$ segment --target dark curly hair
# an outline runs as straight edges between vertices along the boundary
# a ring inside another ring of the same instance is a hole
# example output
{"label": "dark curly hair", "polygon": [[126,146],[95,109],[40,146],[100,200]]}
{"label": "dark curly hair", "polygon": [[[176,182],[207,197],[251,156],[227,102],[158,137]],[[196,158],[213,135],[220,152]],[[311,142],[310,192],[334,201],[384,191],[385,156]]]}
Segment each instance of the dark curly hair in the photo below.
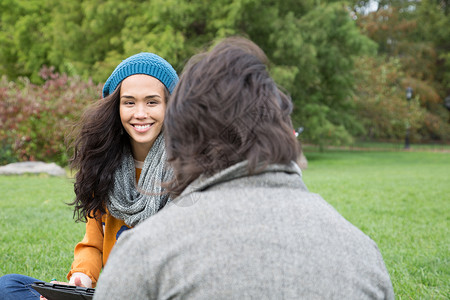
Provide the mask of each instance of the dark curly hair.
{"label": "dark curly hair", "polygon": [[[114,187],[114,175],[116,170],[121,164],[125,148],[130,147],[130,138],[124,129],[120,119],[119,109],[121,84],[119,84],[115,91],[108,96],[97,101],[87,108],[82,116],[73,128],[68,140],[72,140],[71,148],[73,149],[73,155],[70,160],[70,167],[77,172],[75,178],[74,189],[76,197],[74,201],[69,204],[74,206],[74,217],[78,221],[86,221],[88,217],[93,218],[97,212],[105,213],[105,205],[110,192]],[[166,87],[164,91],[166,104],[169,98],[169,92]]]}
{"label": "dark curly hair", "polygon": [[191,182],[202,174],[209,176],[239,162],[248,160],[249,173],[256,173],[271,163],[286,164],[295,161],[300,153],[299,145],[294,134],[290,116],[293,106],[291,99],[279,89],[269,74],[267,68],[267,59],[263,51],[254,43],[244,38],[232,37],[224,40],[218,44],[209,52],[196,55],[189,60],[174,91],[166,112],[165,124],[168,161],[174,169],[175,179],[167,185],[172,197],[178,196]]}

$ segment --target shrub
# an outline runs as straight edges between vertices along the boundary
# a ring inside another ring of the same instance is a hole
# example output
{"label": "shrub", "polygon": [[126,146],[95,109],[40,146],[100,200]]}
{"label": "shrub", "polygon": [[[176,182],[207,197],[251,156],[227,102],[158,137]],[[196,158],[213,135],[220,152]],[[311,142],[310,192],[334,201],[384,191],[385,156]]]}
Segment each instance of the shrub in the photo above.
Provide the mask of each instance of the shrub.
{"label": "shrub", "polygon": [[[410,128],[412,142],[426,142],[435,141],[448,142],[450,134],[449,114],[443,106],[439,97],[431,87],[422,82],[407,77],[402,70],[398,59],[381,60],[368,57],[360,57],[357,61],[355,72],[357,87],[353,98],[356,108],[356,114],[363,123],[366,131],[364,138],[376,140],[384,140],[399,141],[404,139],[406,128]],[[414,88],[413,98],[408,102],[405,97],[405,89],[408,85]]]}
{"label": "shrub", "polygon": [[39,73],[45,82],[41,85],[32,84],[27,78],[21,78],[16,82],[10,82],[5,76],[0,79],[0,135],[2,139],[0,153],[0,164],[16,161],[22,161],[37,160],[57,163],[63,166],[67,165],[68,156],[65,144],[65,136],[69,128],[79,117],[87,105],[98,99],[101,94],[101,86],[93,84],[92,80],[84,81],[77,77],[69,77],[65,74],[55,73],[53,68],[43,67]]}

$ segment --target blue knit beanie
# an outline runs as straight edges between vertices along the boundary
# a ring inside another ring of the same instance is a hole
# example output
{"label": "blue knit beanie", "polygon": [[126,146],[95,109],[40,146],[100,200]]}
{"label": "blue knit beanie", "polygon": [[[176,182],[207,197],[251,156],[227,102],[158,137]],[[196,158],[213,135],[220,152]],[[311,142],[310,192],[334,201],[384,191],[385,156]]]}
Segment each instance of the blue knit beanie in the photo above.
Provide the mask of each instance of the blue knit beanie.
{"label": "blue knit beanie", "polygon": [[112,94],[122,80],[132,75],[139,74],[147,74],[161,81],[169,91],[171,94],[178,81],[178,77],[174,69],[167,61],[155,54],[151,53],[146,53],[142,53],[136,54],[122,61],[115,69],[107,80],[102,90],[103,98],[111,94]]}

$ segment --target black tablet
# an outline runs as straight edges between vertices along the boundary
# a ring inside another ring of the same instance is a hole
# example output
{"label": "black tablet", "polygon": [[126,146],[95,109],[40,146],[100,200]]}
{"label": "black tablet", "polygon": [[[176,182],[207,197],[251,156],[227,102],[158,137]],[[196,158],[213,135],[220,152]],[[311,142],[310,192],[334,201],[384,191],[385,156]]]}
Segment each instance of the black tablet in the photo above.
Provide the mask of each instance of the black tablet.
{"label": "black tablet", "polygon": [[55,284],[44,282],[35,282],[30,286],[34,289],[49,300],[89,300],[93,299],[94,294],[95,290],[94,288],[88,288],[75,286],[71,285]]}

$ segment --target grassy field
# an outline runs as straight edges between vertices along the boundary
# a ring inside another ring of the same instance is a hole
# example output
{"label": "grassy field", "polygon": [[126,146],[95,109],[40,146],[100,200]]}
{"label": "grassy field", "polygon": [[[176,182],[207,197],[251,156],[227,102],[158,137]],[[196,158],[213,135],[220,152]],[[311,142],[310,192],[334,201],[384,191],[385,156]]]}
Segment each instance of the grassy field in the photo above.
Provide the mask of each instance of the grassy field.
{"label": "grassy field", "polygon": [[346,218],[377,242],[384,259],[392,280],[397,299],[450,299],[450,238],[449,234],[450,202],[450,153],[404,152],[345,152],[333,151],[324,153],[312,152],[305,152],[309,163],[308,169],[303,172],[304,180],[310,191],[320,194]]}
{"label": "grassy field", "polygon": [[44,175],[25,175],[23,176],[0,176],[0,275],[11,273],[23,274],[47,281],[56,278],[63,281],[70,268],[73,257],[73,250],[76,243],[84,237],[84,223],[75,223],[72,218],[72,209],[64,203],[72,201],[74,196],[72,182],[68,179],[61,178]]}
{"label": "grassy field", "polygon": [[[355,143],[349,146],[345,146],[335,147],[331,146],[325,147],[331,150],[355,150],[359,151],[363,150],[368,151],[380,151],[387,152],[398,151],[405,152],[405,144],[396,142],[373,142],[355,141]],[[408,152],[439,152],[450,153],[450,144],[422,144],[410,143]],[[305,151],[318,151],[319,147],[315,145],[304,144]]]}
{"label": "grassy field", "polygon": [[[385,152],[366,152],[330,151],[321,153],[308,150],[306,154],[309,164],[302,174],[310,191],[319,193],[345,217],[376,241],[382,253],[393,283],[397,299],[450,299],[450,238],[449,234],[450,202],[450,153],[389,151]],[[9,273],[20,273],[46,280],[53,278],[63,279],[71,264],[74,246],[83,236],[85,224],[73,222],[71,208],[64,204],[73,198],[72,184],[70,180],[46,176],[0,176],[0,276]]]}

